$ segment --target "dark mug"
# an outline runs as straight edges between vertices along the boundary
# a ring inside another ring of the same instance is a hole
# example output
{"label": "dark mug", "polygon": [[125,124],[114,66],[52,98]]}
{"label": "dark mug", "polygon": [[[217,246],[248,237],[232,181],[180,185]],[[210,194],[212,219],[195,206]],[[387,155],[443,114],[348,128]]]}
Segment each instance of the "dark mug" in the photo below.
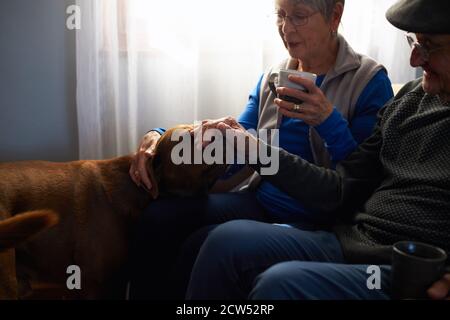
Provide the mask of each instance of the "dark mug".
{"label": "dark mug", "polygon": [[446,271],[445,266],[447,255],[445,251],[438,247],[418,242],[410,241],[402,241],[394,244],[392,254],[391,289],[392,299],[428,299],[426,292],[432,284],[442,278]]}

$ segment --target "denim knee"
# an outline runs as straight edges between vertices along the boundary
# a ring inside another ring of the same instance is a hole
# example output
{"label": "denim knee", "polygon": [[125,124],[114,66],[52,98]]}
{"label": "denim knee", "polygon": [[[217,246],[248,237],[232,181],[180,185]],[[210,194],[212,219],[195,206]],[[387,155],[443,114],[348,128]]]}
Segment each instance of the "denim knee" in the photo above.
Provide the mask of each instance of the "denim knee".
{"label": "denim knee", "polygon": [[236,278],[241,271],[251,268],[257,259],[252,258],[259,254],[257,245],[260,239],[260,237],[265,235],[259,231],[258,225],[263,223],[248,220],[235,220],[217,226],[209,235],[200,250],[194,268],[198,271],[202,270],[203,274],[207,269],[209,273],[226,274]]}
{"label": "denim knee", "polygon": [[353,265],[330,263],[291,261],[277,264],[268,269],[257,277],[254,282],[249,298],[257,300],[295,300],[341,300],[345,299],[358,300],[388,300],[390,267],[385,266],[381,266],[381,288],[376,290],[370,289],[367,285],[368,274],[367,271],[368,265]]}
{"label": "denim knee", "polygon": [[191,276],[186,296],[187,299],[242,299],[246,298],[250,290],[253,279],[252,275],[245,275],[245,270],[249,270],[255,262],[255,255],[258,255],[256,243],[265,235],[258,226],[263,223],[249,220],[234,220],[218,226],[211,232],[201,248],[194,265]]}
{"label": "denim knee", "polygon": [[[308,272],[307,268],[302,268],[302,262],[298,261],[288,261],[284,262],[278,263],[269,268],[257,277],[254,282],[254,286],[249,296],[250,299],[257,300],[277,300],[300,299],[306,298],[304,293],[302,295],[301,287],[298,283],[294,283],[294,279],[305,278],[300,275],[304,272],[305,276]],[[291,290],[295,287],[296,290],[295,297],[291,294]],[[291,276],[295,273],[295,277]]]}
{"label": "denim knee", "polygon": [[260,240],[258,240],[261,235],[258,231],[257,226],[263,223],[250,220],[234,220],[222,224],[216,227],[210,234],[206,240],[201,250],[201,253],[206,254],[219,254],[222,256],[244,257],[255,251],[255,244]]}

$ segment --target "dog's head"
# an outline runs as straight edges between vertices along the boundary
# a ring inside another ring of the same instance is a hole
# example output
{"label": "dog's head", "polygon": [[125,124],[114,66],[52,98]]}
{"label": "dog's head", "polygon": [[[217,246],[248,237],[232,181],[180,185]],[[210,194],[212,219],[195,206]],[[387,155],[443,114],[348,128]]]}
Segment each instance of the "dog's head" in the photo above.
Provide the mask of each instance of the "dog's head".
{"label": "dog's head", "polygon": [[[203,159],[194,159],[195,148],[194,143],[194,137],[188,132],[194,127],[191,125],[180,125],[166,131],[157,143],[155,155],[147,164],[153,184],[157,186],[154,191],[157,194],[168,194],[182,196],[189,196],[201,194],[205,194],[212,186],[217,179],[226,171],[226,167],[225,160],[220,164],[206,164]],[[189,159],[183,163],[178,163],[180,158]],[[179,140],[174,138],[179,137]]]}

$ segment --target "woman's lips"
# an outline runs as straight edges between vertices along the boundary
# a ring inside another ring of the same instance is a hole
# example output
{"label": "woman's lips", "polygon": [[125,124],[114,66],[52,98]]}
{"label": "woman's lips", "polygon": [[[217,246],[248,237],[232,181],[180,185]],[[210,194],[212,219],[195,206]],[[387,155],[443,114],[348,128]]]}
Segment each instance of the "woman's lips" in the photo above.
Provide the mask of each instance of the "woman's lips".
{"label": "woman's lips", "polygon": [[299,42],[289,42],[288,40],[287,44],[289,48],[293,48],[299,45],[301,43]]}

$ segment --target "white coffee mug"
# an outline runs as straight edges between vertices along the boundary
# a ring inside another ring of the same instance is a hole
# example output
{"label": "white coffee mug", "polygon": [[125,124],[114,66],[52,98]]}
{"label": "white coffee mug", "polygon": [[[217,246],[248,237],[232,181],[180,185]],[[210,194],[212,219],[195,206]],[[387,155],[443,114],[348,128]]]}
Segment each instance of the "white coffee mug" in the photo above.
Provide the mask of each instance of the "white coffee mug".
{"label": "white coffee mug", "polygon": [[[293,82],[288,79],[288,76],[291,75],[297,76],[311,80],[315,84],[318,75],[311,73],[307,72],[303,72],[292,70],[281,69],[277,72],[272,73],[269,78],[269,86],[273,93],[278,97],[276,90],[277,87],[285,87],[299,90],[304,91],[308,91],[301,85]],[[280,99],[291,102],[297,103],[301,103],[303,102],[295,98],[287,96],[279,96]]]}
{"label": "white coffee mug", "polygon": [[299,84],[293,82],[288,79],[288,76],[291,75],[296,76],[310,80],[315,84],[317,77],[317,75],[312,73],[307,72],[303,72],[292,70],[285,70],[283,69],[279,71],[278,80],[278,86],[281,87],[286,87],[305,91],[305,88]]}

